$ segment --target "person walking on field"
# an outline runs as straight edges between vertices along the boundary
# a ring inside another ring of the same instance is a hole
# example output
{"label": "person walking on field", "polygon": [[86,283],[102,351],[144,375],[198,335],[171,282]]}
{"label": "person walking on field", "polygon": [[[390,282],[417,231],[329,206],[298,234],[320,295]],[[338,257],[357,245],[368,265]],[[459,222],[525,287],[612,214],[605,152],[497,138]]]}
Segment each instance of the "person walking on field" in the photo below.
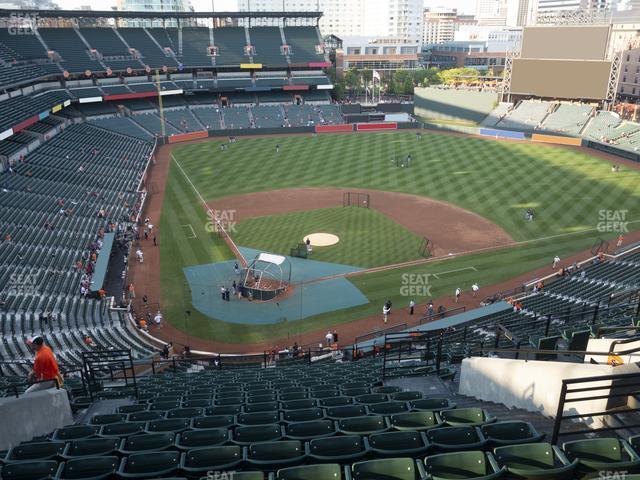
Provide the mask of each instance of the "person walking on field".
{"label": "person walking on field", "polygon": [[412,298],[409,303],[409,314],[412,315],[414,314],[415,302]]}
{"label": "person walking on field", "polygon": [[479,290],[479,285],[476,283],[475,282],[472,286],[472,296],[475,297],[476,297],[477,293]]}
{"label": "person walking on field", "polygon": [[617,248],[620,248],[623,244],[624,239],[622,234],[620,235],[619,236],[617,242]]}
{"label": "person walking on field", "polygon": [[391,310],[391,309],[386,303],[383,307],[383,318],[385,325],[388,321],[388,317]]}
{"label": "person walking on field", "polygon": [[459,300],[461,294],[461,290],[458,286],[455,291],[455,302],[456,304],[460,301]]}
{"label": "person walking on field", "polygon": [[552,268],[555,269],[557,268],[561,260],[559,256],[557,255],[556,255],[553,260]]}

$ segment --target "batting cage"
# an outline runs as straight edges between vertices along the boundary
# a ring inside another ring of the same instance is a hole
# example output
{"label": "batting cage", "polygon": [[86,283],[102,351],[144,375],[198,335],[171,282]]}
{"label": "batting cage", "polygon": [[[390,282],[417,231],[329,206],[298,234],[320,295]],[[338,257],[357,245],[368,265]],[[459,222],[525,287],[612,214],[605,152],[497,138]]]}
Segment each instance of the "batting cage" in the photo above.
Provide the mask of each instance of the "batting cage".
{"label": "batting cage", "polygon": [[271,254],[262,252],[258,254],[248,265],[242,272],[241,279],[242,277],[241,290],[243,296],[252,300],[271,300],[286,290],[290,283],[291,277],[291,264],[284,256]]}
{"label": "batting cage", "polygon": [[425,258],[429,258],[429,257],[433,256],[433,250],[434,246],[432,241],[426,237],[423,237],[418,253],[421,256]]}
{"label": "batting cage", "polygon": [[363,208],[370,208],[370,194],[366,193],[354,192],[344,192],[343,195],[343,206],[353,206]]}

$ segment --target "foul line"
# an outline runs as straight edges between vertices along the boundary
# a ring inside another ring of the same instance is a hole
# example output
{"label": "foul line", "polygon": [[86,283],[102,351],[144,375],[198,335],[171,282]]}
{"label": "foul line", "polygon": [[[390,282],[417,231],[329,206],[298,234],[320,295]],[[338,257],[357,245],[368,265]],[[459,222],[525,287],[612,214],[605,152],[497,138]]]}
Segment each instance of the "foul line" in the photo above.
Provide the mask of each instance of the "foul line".
{"label": "foul line", "polygon": [[469,270],[475,271],[476,272],[478,271],[475,267],[471,266],[470,267],[466,267],[447,271],[437,273],[431,275],[437,279],[440,279],[438,275],[443,275],[453,273]]}
{"label": "foul line", "polygon": [[210,219],[214,220],[222,233],[223,233],[229,245],[236,256],[244,266],[248,265],[246,260],[234,242],[224,228],[222,224],[208,205],[194,184],[184,170],[173,154],[171,152],[171,157],[195,192],[204,206]]}

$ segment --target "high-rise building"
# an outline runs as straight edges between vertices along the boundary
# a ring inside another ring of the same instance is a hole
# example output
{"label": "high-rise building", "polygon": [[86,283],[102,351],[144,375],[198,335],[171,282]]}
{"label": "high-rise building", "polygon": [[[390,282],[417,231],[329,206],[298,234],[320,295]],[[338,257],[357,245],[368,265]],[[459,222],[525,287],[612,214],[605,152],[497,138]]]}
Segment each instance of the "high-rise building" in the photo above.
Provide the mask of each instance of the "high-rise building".
{"label": "high-rise building", "polygon": [[459,15],[456,9],[448,10],[442,9],[426,10],[424,12],[424,22],[422,44],[438,44],[453,41],[456,33],[461,27],[471,25],[476,25],[477,21],[473,15]]}
{"label": "high-rise building", "polygon": [[320,23],[320,28],[323,34],[333,34],[339,37],[360,36],[392,37],[405,39],[409,42],[420,42],[422,37],[423,13],[423,0],[278,0],[237,0],[238,10],[247,12],[274,11],[323,11]]}
{"label": "high-rise building", "polygon": [[[176,12],[192,10],[189,0],[117,0],[117,9],[125,11],[156,12]],[[125,21],[129,26],[136,27],[140,26],[167,27],[172,27],[177,26],[176,22],[172,20],[159,20],[155,21],[147,20],[142,20],[128,19]]]}
{"label": "high-rise building", "polygon": [[612,0],[537,0],[536,11],[538,15],[565,11],[582,10],[600,10],[610,8],[615,2]]}
{"label": "high-rise building", "polygon": [[531,14],[531,3],[537,0],[478,0],[477,5],[476,17],[478,21],[478,25],[499,27],[503,26],[512,27],[520,27],[524,26],[530,22]]}

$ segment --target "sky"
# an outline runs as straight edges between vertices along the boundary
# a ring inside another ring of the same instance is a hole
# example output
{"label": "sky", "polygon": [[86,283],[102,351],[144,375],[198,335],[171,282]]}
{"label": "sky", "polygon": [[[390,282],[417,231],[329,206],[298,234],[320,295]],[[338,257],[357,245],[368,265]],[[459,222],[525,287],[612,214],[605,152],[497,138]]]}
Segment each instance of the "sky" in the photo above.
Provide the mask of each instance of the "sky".
{"label": "sky", "polygon": [[[55,0],[62,9],[77,9],[84,5],[90,5],[93,10],[109,10],[116,4],[116,0]],[[462,13],[475,13],[475,6],[476,0],[424,0],[425,7],[435,7],[456,8]],[[232,11],[236,10],[237,0],[213,0],[216,11]],[[191,0],[191,4],[196,11],[211,11],[212,5],[212,0]]]}

